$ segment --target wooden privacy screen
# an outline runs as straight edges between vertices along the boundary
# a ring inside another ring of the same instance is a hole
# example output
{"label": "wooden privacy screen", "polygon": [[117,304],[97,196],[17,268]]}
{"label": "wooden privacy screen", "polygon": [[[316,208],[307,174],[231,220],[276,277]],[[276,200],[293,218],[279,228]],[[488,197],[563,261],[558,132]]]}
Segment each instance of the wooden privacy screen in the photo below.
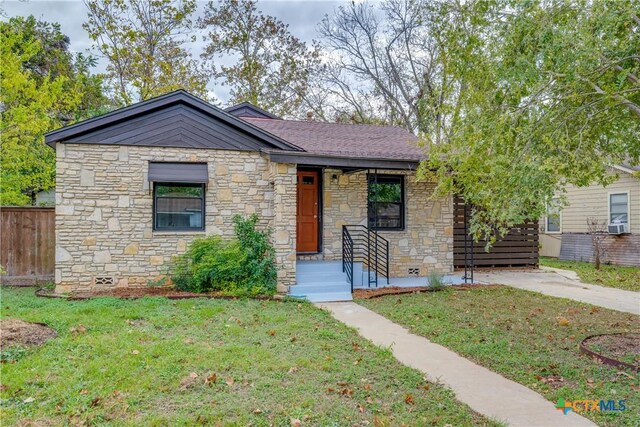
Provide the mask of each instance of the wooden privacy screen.
{"label": "wooden privacy screen", "polygon": [[[518,225],[511,229],[507,235],[493,245],[489,253],[484,250],[485,242],[474,243],[474,265],[479,268],[488,267],[537,267],[539,260],[539,232],[538,223],[533,221]],[[464,250],[464,203],[460,197],[454,197],[454,268],[464,268],[465,255]]]}
{"label": "wooden privacy screen", "polygon": [[6,272],[0,279],[4,283],[28,284],[40,281],[52,280],[54,276],[55,260],[55,208],[27,207],[0,207],[0,263]]}

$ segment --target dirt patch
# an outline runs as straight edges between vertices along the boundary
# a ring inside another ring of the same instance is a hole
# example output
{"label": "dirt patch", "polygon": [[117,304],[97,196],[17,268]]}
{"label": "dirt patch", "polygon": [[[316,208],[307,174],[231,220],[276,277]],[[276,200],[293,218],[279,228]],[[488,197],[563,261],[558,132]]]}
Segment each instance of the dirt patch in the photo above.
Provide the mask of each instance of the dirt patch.
{"label": "dirt patch", "polygon": [[[437,291],[429,287],[393,287],[388,287],[373,289],[358,289],[354,290],[353,295],[354,299],[367,299],[379,297],[387,295],[396,295],[427,292],[433,292]],[[449,285],[445,288],[460,291],[479,288],[498,287],[502,287],[502,285]]]}
{"label": "dirt patch", "polygon": [[41,323],[30,323],[15,319],[4,319],[0,321],[0,347],[3,348],[18,345],[40,345],[53,338],[57,335],[56,331]]}
{"label": "dirt patch", "polygon": [[620,334],[607,334],[590,337],[583,341],[583,346],[588,350],[604,357],[634,365],[640,369],[640,333],[622,333]]}
{"label": "dirt patch", "polygon": [[553,389],[558,389],[565,386],[570,387],[576,386],[574,382],[566,380],[566,379],[558,375],[544,376],[546,377],[537,376],[536,378],[540,381],[549,386]]}

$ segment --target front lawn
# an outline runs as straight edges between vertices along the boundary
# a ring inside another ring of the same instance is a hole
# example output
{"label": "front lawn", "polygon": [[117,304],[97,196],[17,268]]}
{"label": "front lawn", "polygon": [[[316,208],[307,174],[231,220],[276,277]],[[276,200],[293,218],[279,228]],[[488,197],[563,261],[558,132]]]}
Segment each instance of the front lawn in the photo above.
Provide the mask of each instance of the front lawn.
{"label": "front lawn", "polygon": [[576,261],[564,261],[554,258],[540,257],[540,265],[550,267],[575,271],[583,282],[591,284],[628,290],[635,291],[640,291],[640,267],[623,266],[602,264],[600,270],[596,270],[592,263]]}
{"label": "front lawn", "polygon": [[4,348],[0,390],[2,425],[114,424],[119,425],[192,425],[196,424],[276,426],[305,425],[496,425],[458,402],[449,390],[425,382],[420,372],[398,364],[389,351],[375,347],[322,311],[307,303],[245,300],[231,301],[200,299],[174,301],[161,298],[122,300],[107,298],[73,302],[34,297],[32,289],[2,288],[2,317],[45,323],[57,330],[58,336],[39,347],[32,347],[24,351]]}
{"label": "front lawn", "polygon": [[569,401],[585,399],[626,400],[626,411],[619,413],[582,413],[602,426],[637,426],[640,422],[640,390],[638,374],[631,371],[622,372],[615,368],[603,365],[579,353],[578,344],[586,336],[599,333],[639,331],[638,316],[508,287],[480,287],[465,291],[446,290],[441,292],[384,297],[357,301],[363,305],[410,329],[414,333],[424,336],[482,365],[538,392],[554,403],[562,398]]}

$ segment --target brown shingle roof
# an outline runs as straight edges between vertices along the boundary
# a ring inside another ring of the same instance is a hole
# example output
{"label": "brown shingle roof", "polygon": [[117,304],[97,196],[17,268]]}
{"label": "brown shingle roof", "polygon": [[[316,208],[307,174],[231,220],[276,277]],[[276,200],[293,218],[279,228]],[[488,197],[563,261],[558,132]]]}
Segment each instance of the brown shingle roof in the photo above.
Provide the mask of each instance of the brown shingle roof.
{"label": "brown shingle roof", "polygon": [[416,145],[418,140],[416,136],[401,128],[392,126],[360,125],[306,121],[280,120],[240,117],[244,120],[290,143],[300,147],[310,153],[314,154],[376,159],[421,160],[426,157],[424,149],[420,148]]}

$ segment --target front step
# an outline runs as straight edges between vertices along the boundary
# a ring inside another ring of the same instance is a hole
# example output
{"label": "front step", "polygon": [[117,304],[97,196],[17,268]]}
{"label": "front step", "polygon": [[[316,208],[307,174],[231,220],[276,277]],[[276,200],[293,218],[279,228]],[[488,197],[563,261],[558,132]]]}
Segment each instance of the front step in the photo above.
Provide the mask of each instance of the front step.
{"label": "front step", "polygon": [[346,274],[342,272],[342,263],[338,261],[331,262],[313,261],[302,262],[297,262],[296,275],[297,284],[289,288],[289,296],[300,298],[304,298],[311,302],[352,301],[351,290]]}

